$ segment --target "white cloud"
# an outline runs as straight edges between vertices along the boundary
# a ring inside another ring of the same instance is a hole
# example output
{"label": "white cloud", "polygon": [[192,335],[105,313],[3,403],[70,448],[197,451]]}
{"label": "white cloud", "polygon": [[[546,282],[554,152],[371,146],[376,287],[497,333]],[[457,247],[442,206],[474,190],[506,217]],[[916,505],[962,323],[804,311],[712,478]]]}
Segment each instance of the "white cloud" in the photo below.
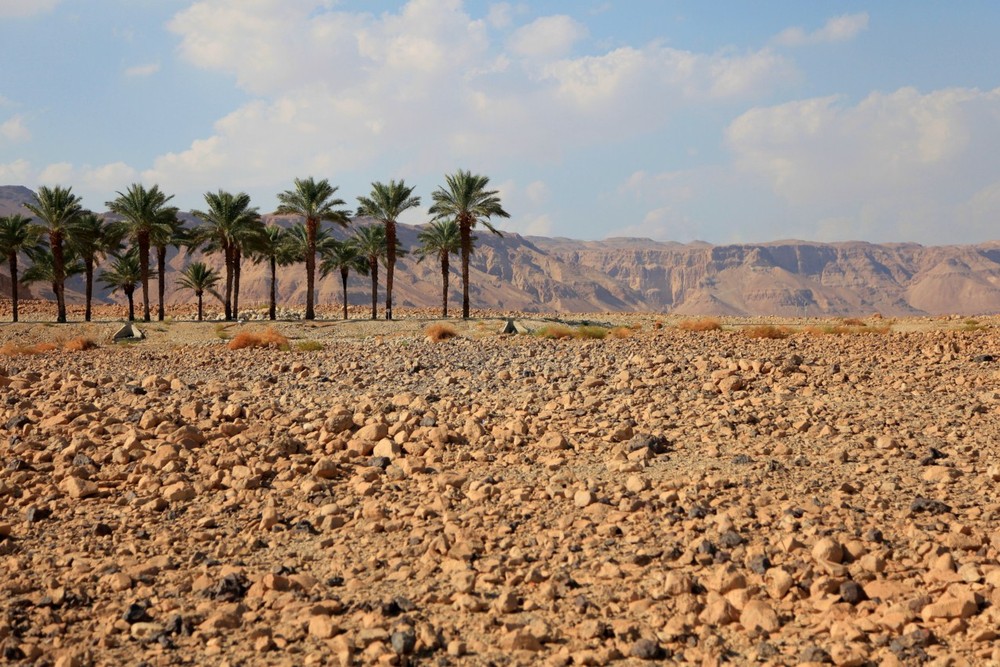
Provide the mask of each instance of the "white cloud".
{"label": "white cloud", "polygon": [[792,27],[785,30],[776,37],[774,41],[778,44],[785,46],[798,46],[849,41],[868,28],[869,16],[866,12],[829,18],[823,27],[808,33],[801,27]]}
{"label": "white cloud", "polygon": [[562,57],[571,51],[574,44],[588,34],[587,28],[581,23],[566,15],[545,16],[517,29],[508,40],[508,47],[514,55],[531,59],[550,59]]}
{"label": "white cloud", "polygon": [[542,204],[547,200],[549,193],[549,189],[545,182],[537,180],[528,184],[525,188],[525,194],[529,202],[535,205]]}
{"label": "white cloud", "polygon": [[75,180],[76,171],[72,164],[68,162],[61,162],[48,165],[40,171],[36,178],[38,184],[71,186]]}
{"label": "white cloud", "polygon": [[128,67],[124,71],[124,75],[127,77],[148,77],[160,71],[160,62],[155,62]]}
{"label": "white cloud", "polygon": [[1000,180],[1000,169],[994,157],[1000,152],[1000,88],[991,91],[957,88],[921,93],[909,87],[890,93],[873,93],[853,106],[836,97],[817,98],[750,110],[732,122],[726,133],[738,170],[760,179],[794,210],[816,219],[853,219],[858,223],[857,232],[879,231],[883,236],[928,241],[948,241],[956,231],[954,224],[961,209],[981,219],[991,209],[995,220],[1000,210],[990,188]]}
{"label": "white cloud", "polygon": [[23,159],[20,159],[10,163],[0,163],[0,182],[10,184],[24,184],[28,182],[31,174],[31,166],[29,162]]}
{"label": "white cloud", "polygon": [[505,2],[500,2],[490,6],[487,15],[487,21],[492,28],[503,29],[511,25],[513,19],[512,16],[513,9],[509,3]]}
{"label": "white cloud", "polygon": [[22,18],[50,12],[58,5],[61,0],[0,0],[0,18]]}
{"label": "white cloud", "polygon": [[[765,93],[793,71],[787,60],[767,50],[744,53],[701,54],[650,45],[540,63],[507,51],[505,43],[490,40],[489,20],[469,16],[460,0],[411,0],[395,13],[374,14],[342,12],[316,0],[277,1],[201,0],[176,15],[169,25],[180,37],[180,55],[199,67],[231,74],[255,99],[216,122],[211,134],[182,149],[159,157],[143,177],[180,192],[225,180],[241,188],[282,184],[293,174],[359,171],[384,160],[412,178],[454,169],[456,163],[487,172],[504,160],[558,161],[566,151],[597,143],[608,143],[665,125],[675,110],[696,103],[733,100]],[[563,17],[550,17],[561,41],[547,52],[521,43],[522,53],[562,53],[575,40],[580,28]],[[492,21],[520,16],[520,7],[495,6]]]}
{"label": "white cloud", "polygon": [[17,115],[12,117],[0,124],[0,137],[11,142],[22,142],[30,140],[32,135],[28,127],[25,125],[23,116]]}
{"label": "white cloud", "polygon": [[87,191],[108,192],[108,193],[122,189],[126,184],[135,181],[137,174],[136,170],[121,161],[96,167],[85,166],[81,171],[80,178]]}

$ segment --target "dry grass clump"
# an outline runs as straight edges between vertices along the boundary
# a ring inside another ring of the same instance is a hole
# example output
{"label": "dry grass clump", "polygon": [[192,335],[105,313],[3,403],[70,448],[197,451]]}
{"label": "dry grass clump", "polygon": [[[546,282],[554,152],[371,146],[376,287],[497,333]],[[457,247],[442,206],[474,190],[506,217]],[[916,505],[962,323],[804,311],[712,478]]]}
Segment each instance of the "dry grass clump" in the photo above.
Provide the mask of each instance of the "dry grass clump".
{"label": "dry grass clump", "polygon": [[788,327],[769,325],[762,325],[749,328],[745,330],[745,334],[750,338],[755,339],[768,339],[777,340],[784,339],[791,335],[792,331]]}
{"label": "dry grass clump", "polygon": [[700,332],[721,330],[721,324],[716,318],[699,318],[691,320],[684,320],[678,323],[677,327],[683,331]]}
{"label": "dry grass clump", "polygon": [[605,327],[585,325],[577,327],[574,337],[582,339],[595,339],[600,340],[605,338],[608,334],[609,329],[603,328]]}
{"label": "dry grass clump", "polygon": [[853,326],[849,325],[845,323],[817,326],[812,325],[804,328],[803,331],[807,334],[815,336],[834,335],[861,334],[883,334],[888,333],[891,329],[891,324],[885,324],[878,326],[869,326],[863,323],[858,326]]}
{"label": "dry grass clump", "polygon": [[626,327],[614,327],[608,331],[607,335],[612,338],[621,339],[629,338],[636,330],[632,328]]}
{"label": "dry grass clump", "polygon": [[320,351],[324,349],[324,345],[318,341],[306,340],[308,341],[302,341],[296,344],[296,348],[300,351],[305,352]]}
{"label": "dry grass clump", "polygon": [[439,342],[459,336],[458,333],[452,325],[439,323],[430,325],[425,330],[426,337],[433,342]]}
{"label": "dry grass clump", "polygon": [[661,330],[664,326],[662,321],[658,320],[653,323],[653,329],[656,330]]}
{"label": "dry grass clump", "polygon": [[534,333],[541,338],[558,340],[572,338],[574,337],[574,330],[566,325],[556,324],[550,324],[539,329]]}
{"label": "dry grass clump", "polygon": [[270,328],[261,333],[256,333],[242,332],[236,335],[227,345],[228,349],[233,350],[237,350],[246,348],[269,347],[274,347],[283,350],[289,350],[289,342],[287,338],[272,328]]}
{"label": "dry grass clump", "polygon": [[66,341],[63,345],[63,349],[68,352],[79,352],[93,349],[99,346],[92,340],[85,337],[78,337]]}

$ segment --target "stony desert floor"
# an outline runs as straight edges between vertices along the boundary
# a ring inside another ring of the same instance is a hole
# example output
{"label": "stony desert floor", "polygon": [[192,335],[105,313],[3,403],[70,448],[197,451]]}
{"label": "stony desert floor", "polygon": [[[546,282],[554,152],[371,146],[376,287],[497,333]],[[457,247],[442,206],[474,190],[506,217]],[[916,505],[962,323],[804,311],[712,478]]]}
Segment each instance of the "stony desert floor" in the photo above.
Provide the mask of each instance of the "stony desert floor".
{"label": "stony desert floor", "polygon": [[[551,340],[531,335],[498,336],[499,318],[451,322],[460,336],[434,343],[423,334],[431,319],[411,315],[395,322],[277,322],[291,347],[230,350],[226,339],[267,324],[140,323],[148,338],[135,343],[109,343],[117,323],[53,325],[39,322],[0,326],[0,426],[0,663],[47,665],[272,665],[349,664],[504,665],[703,664],[976,665],[1000,662],[1000,490],[1000,321],[946,319],[869,322],[836,335],[823,322],[795,323],[784,339],[752,338],[754,322],[724,321],[723,330],[685,331],[672,318],[594,315],[595,321],[634,326],[620,338]],[[96,349],[16,354],[34,343],[64,344],[81,336],[99,343]]]}

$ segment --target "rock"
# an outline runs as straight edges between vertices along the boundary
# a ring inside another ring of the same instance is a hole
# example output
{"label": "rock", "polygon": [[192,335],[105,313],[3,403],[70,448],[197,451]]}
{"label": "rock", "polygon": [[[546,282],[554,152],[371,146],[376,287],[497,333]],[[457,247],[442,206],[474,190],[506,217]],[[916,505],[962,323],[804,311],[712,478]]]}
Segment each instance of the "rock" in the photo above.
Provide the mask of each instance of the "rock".
{"label": "rock", "polygon": [[759,600],[751,600],[744,607],[739,619],[740,623],[747,632],[758,630],[767,633],[772,633],[778,630],[781,625],[777,614],[771,606]]}
{"label": "rock", "polygon": [[841,584],[839,588],[839,595],[842,600],[850,604],[855,605],[867,598],[863,588],[856,581],[846,581]]}
{"label": "rock", "polygon": [[910,508],[911,512],[918,513],[940,514],[949,513],[953,510],[951,507],[943,502],[918,496],[911,504]]}
{"label": "rock", "polygon": [[394,651],[399,655],[409,655],[413,653],[416,645],[416,635],[412,628],[405,628],[392,633],[390,637],[390,643]]}
{"label": "rock", "polygon": [[640,638],[632,643],[628,651],[628,656],[643,660],[659,660],[666,657],[663,649],[655,640],[644,638]]}
{"label": "rock", "polygon": [[828,561],[834,563],[841,563],[843,559],[843,548],[837,541],[828,537],[820,540],[815,544],[811,552],[814,559],[818,561]]}
{"label": "rock", "polygon": [[97,495],[99,488],[97,484],[89,480],[83,479],[76,477],[67,477],[62,482],[60,486],[67,495],[75,499],[81,499]]}

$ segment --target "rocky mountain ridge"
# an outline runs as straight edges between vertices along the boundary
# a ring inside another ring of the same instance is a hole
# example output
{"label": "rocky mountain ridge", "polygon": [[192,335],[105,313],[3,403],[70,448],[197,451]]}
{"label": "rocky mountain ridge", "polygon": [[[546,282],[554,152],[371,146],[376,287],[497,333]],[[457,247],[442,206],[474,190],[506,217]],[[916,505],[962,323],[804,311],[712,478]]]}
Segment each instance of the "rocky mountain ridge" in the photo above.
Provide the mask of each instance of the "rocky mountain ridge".
{"label": "rocky mountain ridge", "polygon": [[[878,311],[886,316],[1000,313],[1000,242],[949,246],[924,246],[914,243],[877,244],[864,242],[821,243],[795,240],[721,245],[663,242],[646,239],[619,238],[591,241],[506,234],[501,238],[480,231],[471,269],[473,306],[537,312],[671,312],[695,315],[774,315],[778,316],[863,315]],[[432,307],[440,304],[440,270],[436,261],[407,258],[398,264],[395,301],[403,307]],[[247,305],[266,301],[269,287],[267,265],[244,263],[240,303]],[[302,265],[280,269],[278,292],[281,303],[304,303],[305,276]],[[15,211],[28,190],[19,186],[0,187],[0,216]],[[370,304],[370,281],[363,276],[350,276],[348,303]],[[341,303],[339,275],[318,280],[320,303]],[[459,259],[454,257],[450,281],[452,306],[460,303]],[[400,239],[406,248],[416,248],[418,227],[400,224]],[[169,269],[180,272],[192,258],[188,253],[171,251]],[[191,302],[192,295],[167,284],[168,303]],[[221,268],[220,256],[196,257]],[[72,282],[69,286],[71,301],[82,286]],[[0,289],[9,286],[7,276],[0,276]],[[350,230],[335,230],[335,236],[343,238]]]}

